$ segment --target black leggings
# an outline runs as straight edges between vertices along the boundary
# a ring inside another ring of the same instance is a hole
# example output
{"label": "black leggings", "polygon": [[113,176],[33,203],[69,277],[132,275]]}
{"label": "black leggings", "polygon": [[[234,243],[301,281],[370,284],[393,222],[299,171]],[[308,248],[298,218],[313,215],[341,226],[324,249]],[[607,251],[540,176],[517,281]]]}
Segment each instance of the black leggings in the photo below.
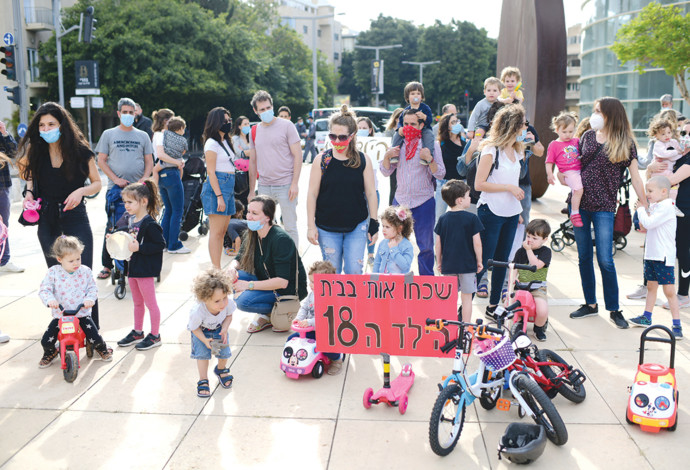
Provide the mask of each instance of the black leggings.
{"label": "black leggings", "polygon": [[[105,351],[106,347],[105,343],[91,317],[79,317],[78,319],[82,330],[83,330],[86,336],[86,340],[94,346],[94,348],[100,351]],[[54,318],[50,323],[41,340],[41,344],[44,350],[44,353],[49,354],[54,352],[59,330],[59,319]]]}
{"label": "black leggings", "polygon": [[[690,214],[686,214],[686,216],[677,218],[676,244],[677,256],[679,266],[678,283],[678,295],[688,296],[690,284]],[[686,277],[684,273],[688,275]]]}

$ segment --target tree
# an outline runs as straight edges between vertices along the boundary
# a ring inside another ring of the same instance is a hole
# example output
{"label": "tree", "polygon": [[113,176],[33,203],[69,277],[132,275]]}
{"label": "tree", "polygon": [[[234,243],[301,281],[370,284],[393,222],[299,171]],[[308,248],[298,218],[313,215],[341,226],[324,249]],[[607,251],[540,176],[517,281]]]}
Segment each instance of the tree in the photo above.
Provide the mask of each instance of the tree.
{"label": "tree", "polygon": [[352,104],[361,105],[368,102],[369,97],[368,90],[365,90],[357,84],[355,77],[355,51],[345,51],[342,55],[341,65],[339,70],[338,93],[344,95],[349,95]]}
{"label": "tree", "polygon": [[632,61],[636,62],[635,68],[640,74],[645,73],[644,69],[650,66],[662,68],[668,75],[672,76],[684,100],[690,105],[690,97],[685,76],[690,66],[688,60],[690,56],[690,15],[683,15],[679,8],[671,6],[665,6],[652,2],[643,8],[637,16],[618,30],[616,40],[611,48],[619,60],[624,64]]}

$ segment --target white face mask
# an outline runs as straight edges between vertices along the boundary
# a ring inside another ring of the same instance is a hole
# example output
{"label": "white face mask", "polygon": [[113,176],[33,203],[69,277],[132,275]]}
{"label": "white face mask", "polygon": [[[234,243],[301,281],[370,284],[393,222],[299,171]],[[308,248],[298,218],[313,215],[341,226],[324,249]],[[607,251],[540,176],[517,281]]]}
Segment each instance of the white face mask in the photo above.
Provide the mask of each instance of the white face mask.
{"label": "white face mask", "polygon": [[598,131],[604,128],[604,120],[603,116],[599,113],[594,112],[590,117],[590,125],[593,130]]}

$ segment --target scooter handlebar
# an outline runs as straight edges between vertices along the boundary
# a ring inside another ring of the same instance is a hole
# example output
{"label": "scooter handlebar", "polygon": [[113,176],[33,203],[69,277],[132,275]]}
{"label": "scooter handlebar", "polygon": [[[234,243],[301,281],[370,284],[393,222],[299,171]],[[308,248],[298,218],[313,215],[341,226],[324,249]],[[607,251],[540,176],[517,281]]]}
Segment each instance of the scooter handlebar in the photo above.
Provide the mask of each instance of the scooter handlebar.
{"label": "scooter handlebar", "polygon": [[531,271],[536,273],[537,267],[533,265],[515,264],[506,262],[498,261],[491,259],[487,261],[487,267],[499,267],[510,268],[511,264],[514,269]]}
{"label": "scooter handlebar", "polygon": [[65,310],[61,303],[58,307],[61,312],[62,312],[64,316],[73,316],[77,315],[80,310],[85,306],[82,302],[77,308],[73,310]]}

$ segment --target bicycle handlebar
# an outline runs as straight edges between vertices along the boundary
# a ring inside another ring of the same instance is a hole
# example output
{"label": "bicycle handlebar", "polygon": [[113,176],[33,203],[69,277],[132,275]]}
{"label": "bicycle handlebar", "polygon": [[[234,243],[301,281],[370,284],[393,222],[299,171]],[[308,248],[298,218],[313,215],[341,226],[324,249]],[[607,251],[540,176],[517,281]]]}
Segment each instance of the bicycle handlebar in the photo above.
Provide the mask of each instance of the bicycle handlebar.
{"label": "bicycle handlebar", "polygon": [[487,263],[487,267],[492,267],[490,266],[496,267],[511,268],[511,264],[513,269],[523,270],[527,270],[532,272],[536,272],[537,268],[536,266],[532,265],[519,264],[497,261],[490,259]]}
{"label": "bicycle handlebar", "polygon": [[77,308],[73,310],[65,310],[63,306],[60,303],[58,307],[59,308],[61,312],[62,310],[63,315],[68,316],[73,316],[77,315],[80,310],[85,306],[82,302]]}

